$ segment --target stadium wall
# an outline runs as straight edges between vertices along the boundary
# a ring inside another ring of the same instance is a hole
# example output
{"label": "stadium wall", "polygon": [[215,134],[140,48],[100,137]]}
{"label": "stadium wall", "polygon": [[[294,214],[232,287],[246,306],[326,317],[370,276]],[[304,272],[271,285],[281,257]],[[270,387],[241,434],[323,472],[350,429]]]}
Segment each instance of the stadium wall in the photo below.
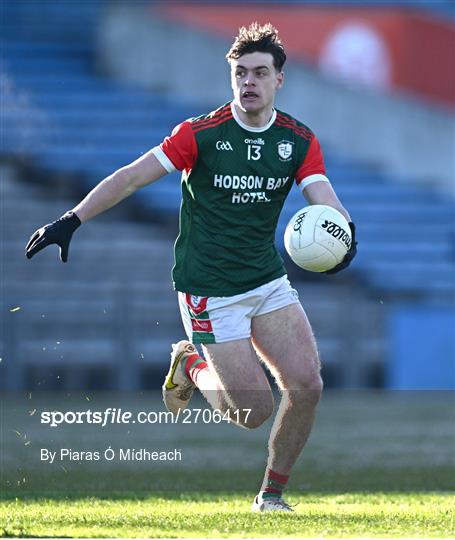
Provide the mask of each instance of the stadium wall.
{"label": "stadium wall", "polygon": [[[371,90],[334,82],[300,62],[290,61],[286,68],[286,84],[280,93],[277,105],[300,118],[316,131],[325,144],[333,147],[340,155],[378,165],[403,181],[417,181],[455,196],[454,178],[455,160],[453,149],[455,137],[455,119],[450,110],[426,106],[407,98],[387,96]],[[186,101],[203,102],[208,110],[230,99],[229,76],[228,66],[223,59],[231,41],[202,29],[197,29],[165,18],[162,12],[147,5],[118,2],[107,6],[98,31],[98,65],[103,72]]]}
{"label": "stadium wall", "polygon": [[330,1],[324,7],[315,3],[297,2],[293,5],[267,3],[259,6],[250,2],[225,4],[212,2],[192,3],[173,2],[159,3],[160,11],[166,19],[183,23],[199,29],[206,29],[230,39],[235,28],[245,25],[245,21],[257,20],[262,23],[272,20],[277,27],[285,43],[288,58],[303,61],[318,67],[323,73],[391,93],[403,91],[423,99],[455,107],[455,27],[451,21],[430,15],[412,7],[397,6],[398,2],[390,2],[388,6],[374,5],[366,6],[364,2],[336,4]]}
{"label": "stadium wall", "polygon": [[389,318],[389,332],[390,338],[388,360],[386,371],[386,383],[389,388],[401,390],[417,390],[421,389],[436,390],[455,390],[455,339],[454,335],[455,321],[455,314],[452,307],[412,305],[400,304],[393,309]]}

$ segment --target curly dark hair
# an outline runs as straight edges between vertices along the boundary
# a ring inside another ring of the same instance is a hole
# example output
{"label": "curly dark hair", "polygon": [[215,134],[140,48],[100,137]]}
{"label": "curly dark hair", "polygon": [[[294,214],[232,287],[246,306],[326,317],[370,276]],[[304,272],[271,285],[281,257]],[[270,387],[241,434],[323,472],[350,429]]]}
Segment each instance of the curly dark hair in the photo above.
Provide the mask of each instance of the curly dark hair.
{"label": "curly dark hair", "polygon": [[286,60],[286,56],[283,45],[278,36],[278,31],[270,22],[261,26],[258,22],[252,22],[249,27],[241,27],[237,36],[226,56],[227,60],[237,60],[243,55],[255,52],[263,52],[272,54],[274,67],[277,71],[281,72]]}

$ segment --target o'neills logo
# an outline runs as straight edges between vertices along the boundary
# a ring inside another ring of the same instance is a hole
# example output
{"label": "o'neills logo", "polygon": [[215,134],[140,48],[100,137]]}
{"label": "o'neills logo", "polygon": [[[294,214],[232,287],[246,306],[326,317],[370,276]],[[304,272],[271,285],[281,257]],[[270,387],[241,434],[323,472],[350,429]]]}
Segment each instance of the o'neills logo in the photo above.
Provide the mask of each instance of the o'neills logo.
{"label": "o'neills logo", "polygon": [[243,141],[247,144],[265,145],[265,141],[262,138],[252,139],[247,138]]}
{"label": "o'neills logo", "polygon": [[323,221],[325,222],[320,225],[324,229],[335,238],[341,241],[345,245],[348,250],[351,248],[351,241],[350,234],[345,231],[342,227],[338,225],[333,222],[326,220]]}

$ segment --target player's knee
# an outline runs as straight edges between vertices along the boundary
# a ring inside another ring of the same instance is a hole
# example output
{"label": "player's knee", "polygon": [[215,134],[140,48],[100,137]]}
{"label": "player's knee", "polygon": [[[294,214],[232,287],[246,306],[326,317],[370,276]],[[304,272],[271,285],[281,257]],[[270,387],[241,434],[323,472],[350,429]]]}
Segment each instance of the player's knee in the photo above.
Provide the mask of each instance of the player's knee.
{"label": "player's knee", "polygon": [[309,369],[301,372],[300,376],[298,378],[298,388],[305,390],[309,390],[321,393],[323,388],[323,382],[319,370],[313,369]]}
{"label": "player's knee", "polygon": [[260,403],[251,404],[251,408],[244,409],[242,417],[241,425],[248,429],[254,429],[259,427],[272,415],[274,406],[273,402],[273,398],[271,395],[270,398],[262,400]]}
{"label": "player's knee", "polygon": [[312,402],[315,407],[320,400],[323,388],[323,382],[321,377],[319,371],[314,371],[305,374],[300,381],[300,386],[299,393],[304,393],[306,402]]}
{"label": "player's knee", "polygon": [[316,374],[312,376],[305,375],[298,379],[296,385],[296,380],[288,387],[282,389],[283,398],[286,398],[288,405],[297,410],[312,410],[316,408],[321,398],[323,386],[322,380],[319,374]]}
{"label": "player's knee", "polygon": [[306,390],[312,393],[316,401],[319,401],[322,393],[323,387],[323,381],[319,371],[315,372],[309,380],[307,380]]}
{"label": "player's knee", "polygon": [[298,386],[294,384],[289,388],[284,390],[284,394],[288,397],[290,403],[297,407],[314,408],[318,405],[322,394],[323,384],[319,374],[311,378],[306,377],[301,380]]}
{"label": "player's knee", "polygon": [[295,373],[285,381],[285,388],[295,394],[305,393],[306,399],[312,398],[315,402],[319,401],[323,388],[323,382],[320,373],[319,367],[314,367],[302,369]]}
{"label": "player's knee", "polygon": [[271,416],[272,412],[262,409],[260,410],[253,411],[252,409],[250,415],[245,420],[242,424],[244,428],[250,429],[254,429],[259,427]]}

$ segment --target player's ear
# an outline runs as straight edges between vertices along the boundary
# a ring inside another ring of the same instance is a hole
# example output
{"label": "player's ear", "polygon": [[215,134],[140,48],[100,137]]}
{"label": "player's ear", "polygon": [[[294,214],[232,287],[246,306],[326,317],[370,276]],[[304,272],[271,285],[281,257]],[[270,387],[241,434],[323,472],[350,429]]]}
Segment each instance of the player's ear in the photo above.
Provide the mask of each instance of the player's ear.
{"label": "player's ear", "polygon": [[279,89],[283,86],[284,80],[284,72],[282,71],[277,74],[277,81],[276,88]]}

